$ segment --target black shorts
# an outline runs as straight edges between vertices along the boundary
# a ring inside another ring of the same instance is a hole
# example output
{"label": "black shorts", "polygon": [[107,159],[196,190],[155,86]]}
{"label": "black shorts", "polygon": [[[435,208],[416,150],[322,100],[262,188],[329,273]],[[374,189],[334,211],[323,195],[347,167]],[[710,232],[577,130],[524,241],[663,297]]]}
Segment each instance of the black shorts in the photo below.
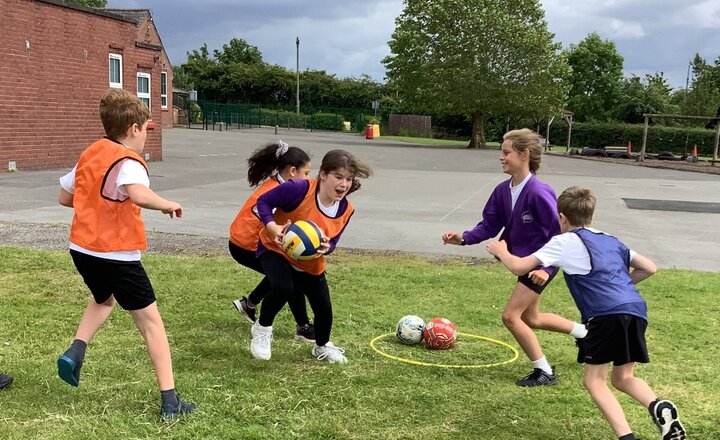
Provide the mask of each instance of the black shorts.
{"label": "black shorts", "polygon": [[594,317],[586,323],[588,334],[584,339],[578,340],[578,362],[594,365],[606,364],[611,362],[616,366],[632,362],[647,363],[649,359],[645,337],[647,321],[637,316],[625,314]]}
{"label": "black shorts", "polygon": [[72,250],[69,251],[78,271],[91,291],[96,303],[100,304],[106,302],[112,295],[124,310],[140,310],[154,303],[156,299],[151,283],[140,261],[121,261],[105,259],[96,257]]}
{"label": "black shorts", "polygon": [[531,290],[538,294],[541,294],[554,278],[557,274],[559,270],[555,270],[550,274],[548,279],[544,285],[539,285],[534,283],[527,274],[518,277],[517,282],[527,287]]}

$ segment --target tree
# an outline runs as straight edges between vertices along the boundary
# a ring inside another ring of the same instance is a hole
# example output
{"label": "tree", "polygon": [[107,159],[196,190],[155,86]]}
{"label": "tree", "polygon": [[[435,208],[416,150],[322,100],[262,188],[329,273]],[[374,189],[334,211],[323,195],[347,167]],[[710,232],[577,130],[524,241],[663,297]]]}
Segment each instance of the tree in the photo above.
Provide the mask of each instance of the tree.
{"label": "tree", "polygon": [[261,53],[256,46],[252,46],[242,39],[232,38],[228,44],[223,44],[223,51],[214,50],[214,59],[221,64],[241,63],[250,64],[263,64],[263,61]]}
{"label": "tree", "polygon": [[569,100],[569,106],[578,122],[593,121],[608,121],[613,119],[618,101],[623,75],[623,58],[618,52],[614,42],[602,39],[597,33],[591,33],[577,45],[571,45],[568,54],[568,62],[573,70],[570,79],[571,86]]}
{"label": "tree", "polygon": [[685,96],[680,97],[679,101],[683,114],[703,116],[715,116],[720,109],[720,58],[715,62],[715,66],[710,65],[697,53],[691,63],[693,76],[692,82],[688,90],[685,91]]}
{"label": "tree", "polygon": [[547,112],[562,106],[568,89],[562,80],[570,71],[559,52],[560,46],[552,41],[554,36],[548,32],[543,11],[538,0],[518,0],[510,2],[500,2],[492,0],[406,0],[404,11],[396,20],[396,28],[389,43],[391,54],[383,60],[390,80],[398,89],[407,104],[419,110],[443,114],[472,114],[472,134],[468,148],[485,147],[484,125],[489,115],[501,115],[510,112]]}
{"label": "tree", "polygon": [[72,3],[75,3],[83,6],[95,8],[105,8],[107,4],[107,0],[71,0]]}
{"label": "tree", "polygon": [[672,102],[671,89],[664,77],[662,72],[652,75],[646,74],[643,79],[635,75],[629,78],[623,79],[620,90],[616,116],[620,120],[624,122],[633,124],[642,123],[644,120],[643,114],[648,113],[661,113],[674,114],[679,112],[679,107]]}

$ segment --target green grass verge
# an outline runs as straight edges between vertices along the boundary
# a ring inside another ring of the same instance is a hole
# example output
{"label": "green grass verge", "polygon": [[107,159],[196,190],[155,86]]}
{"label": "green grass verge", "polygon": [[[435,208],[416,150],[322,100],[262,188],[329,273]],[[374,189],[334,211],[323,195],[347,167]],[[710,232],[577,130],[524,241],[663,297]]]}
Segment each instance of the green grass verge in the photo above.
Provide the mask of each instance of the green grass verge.
{"label": "green grass verge", "polygon": [[[440,263],[412,257],[382,257],[335,254],[329,260],[328,276],[335,313],[332,340],[346,349],[350,363],[342,367],[316,361],[310,355],[310,345],[293,341],[294,325],[286,309],[276,319],[272,361],[256,361],[249,356],[249,326],[231,306],[231,300],[252,289],[260,277],[227,258],[178,257],[146,255],[143,260],[155,288],[170,338],[178,391],[200,405],[196,413],[170,424],[158,420],[159,395],[144,345],[128,314],[117,309],[89,346],[79,388],[71,388],[56,377],[55,361],[71,341],[89,294],[67,253],[0,247],[0,304],[0,370],[16,376],[15,384],[0,393],[0,438],[35,439],[122,439],[127,438],[214,439],[610,439],[614,436],[582,387],[582,367],[575,363],[574,339],[566,335],[538,332],[546,354],[559,371],[560,385],[541,389],[521,389],[513,382],[530,370],[526,358],[501,367],[459,370],[412,366],[381,357],[368,346],[371,338],[392,331],[399,317],[414,313],[426,319],[441,315],[455,322],[461,332],[477,334],[518,346],[500,321],[500,314],[515,278],[494,263],[485,267],[467,266],[458,261]],[[637,369],[657,393],[678,403],[691,439],[720,439],[720,388],[718,334],[720,330],[720,274],[664,270],[641,285],[649,304],[650,320],[647,336],[652,362]],[[478,364],[507,359],[509,351],[484,342],[461,338],[454,350],[435,352],[386,340],[380,346],[389,353],[429,362]],[[544,292],[542,308],[577,320],[578,314],[560,277]],[[641,438],[658,438],[647,411],[622,394],[621,401],[631,425]]]}
{"label": "green grass verge", "polygon": [[[469,140],[452,140],[416,137],[400,136],[382,136],[383,139],[395,140],[410,143],[426,146],[449,148],[466,148],[468,144]],[[488,148],[499,149],[500,143],[496,142],[487,142],[486,144]]]}

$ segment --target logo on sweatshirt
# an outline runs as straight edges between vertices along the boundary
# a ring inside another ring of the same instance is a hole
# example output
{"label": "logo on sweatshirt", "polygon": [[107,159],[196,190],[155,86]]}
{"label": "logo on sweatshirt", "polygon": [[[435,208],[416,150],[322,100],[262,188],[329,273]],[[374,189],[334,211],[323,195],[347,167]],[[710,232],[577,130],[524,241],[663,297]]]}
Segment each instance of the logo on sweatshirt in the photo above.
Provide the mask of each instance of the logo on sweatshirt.
{"label": "logo on sweatshirt", "polygon": [[532,223],[534,220],[532,214],[528,211],[526,211],[522,213],[521,218],[522,222],[528,224],[528,223]]}

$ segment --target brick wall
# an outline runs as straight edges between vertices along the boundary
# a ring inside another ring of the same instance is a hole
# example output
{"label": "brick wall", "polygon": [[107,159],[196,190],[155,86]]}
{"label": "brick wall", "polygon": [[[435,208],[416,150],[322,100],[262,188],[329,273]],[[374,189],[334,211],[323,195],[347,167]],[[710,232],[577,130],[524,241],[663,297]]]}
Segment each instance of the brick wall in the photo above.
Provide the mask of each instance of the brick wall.
{"label": "brick wall", "polygon": [[137,92],[137,71],[152,73],[152,116],[158,127],[149,131],[145,149],[151,160],[162,160],[162,113],[160,103],[160,74],[162,66],[162,50],[136,46],[137,28],[135,23],[112,17],[80,7],[67,6],[60,2],[33,0],[0,0],[0,9],[3,13],[0,29],[0,99],[0,172],[8,170],[8,161],[15,161],[19,170],[71,167],[85,147],[105,134],[99,116],[99,97],[109,89],[109,53],[120,53],[123,57],[123,89]]}

